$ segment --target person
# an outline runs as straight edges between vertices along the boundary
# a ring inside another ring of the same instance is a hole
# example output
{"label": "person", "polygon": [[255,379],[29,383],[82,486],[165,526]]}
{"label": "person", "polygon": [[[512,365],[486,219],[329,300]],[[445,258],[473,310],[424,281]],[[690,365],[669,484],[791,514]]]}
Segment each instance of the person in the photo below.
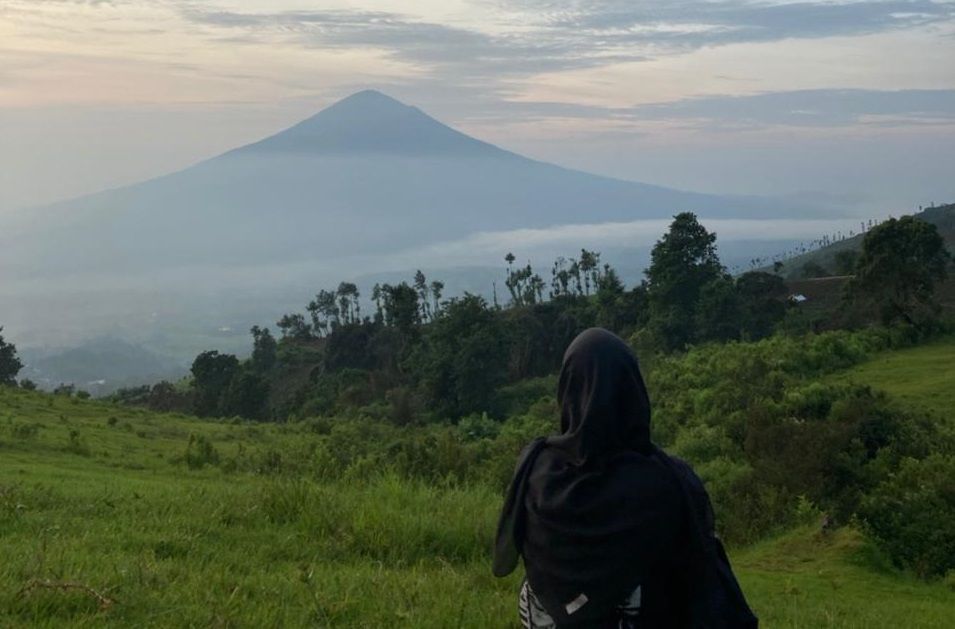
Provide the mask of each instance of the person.
{"label": "person", "polygon": [[501,513],[494,551],[493,572],[498,577],[512,573],[522,556],[526,575],[518,597],[521,624],[528,629],[603,627],[634,629],[697,627],[755,628],[758,622],[745,600],[714,530],[713,511],[702,483],[687,464],[662,452],[650,439],[650,401],[636,358],[625,342],[607,330],[592,328],[580,334],[567,349],[558,381],[561,434],[535,440],[522,452]]}

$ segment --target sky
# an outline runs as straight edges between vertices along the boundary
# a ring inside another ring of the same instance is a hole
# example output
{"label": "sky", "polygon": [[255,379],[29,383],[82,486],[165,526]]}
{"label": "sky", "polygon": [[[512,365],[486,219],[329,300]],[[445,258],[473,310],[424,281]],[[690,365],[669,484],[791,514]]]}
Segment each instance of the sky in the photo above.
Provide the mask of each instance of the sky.
{"label": "sky", "polygon": [[641,0],[436,0],[307,2],[297,0],[0,0],[0,213],[169,173],[287,127],[354,91],[375,87],[463,131],[528,156],[596,173],[697,191],[808,196],[879,215],[955,197],[955,1],[927,0],[868,2],[727,0],[646,2]]}

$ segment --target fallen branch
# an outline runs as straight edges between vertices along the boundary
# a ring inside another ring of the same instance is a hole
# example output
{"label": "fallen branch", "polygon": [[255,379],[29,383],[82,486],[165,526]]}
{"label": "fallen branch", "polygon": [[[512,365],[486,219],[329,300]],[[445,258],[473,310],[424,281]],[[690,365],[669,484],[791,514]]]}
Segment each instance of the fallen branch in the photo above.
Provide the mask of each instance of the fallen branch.
{"label": "fallen branch", "polygon": [[115,599],[105,596],[110,590],[106,590],[102,593],[84,584],[73,582],[57,582],[48,580],[30,579],[16,595],[21,598],[36,589],[47,589],[64,591],[75,590],[83,592],[96,600],[99,606],[99,611],[106,611],[116,603]]}

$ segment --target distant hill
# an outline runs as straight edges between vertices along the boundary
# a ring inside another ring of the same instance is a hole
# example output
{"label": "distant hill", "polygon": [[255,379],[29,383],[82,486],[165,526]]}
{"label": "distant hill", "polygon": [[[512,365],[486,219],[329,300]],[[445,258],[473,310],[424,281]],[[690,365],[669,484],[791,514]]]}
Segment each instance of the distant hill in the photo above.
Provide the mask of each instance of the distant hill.
{"label": "distant hill", "polygon": [[289,263],[393,251],[490,230],[663,218],[688,209],[704,217],[773,218],[820,215],[812,206],[799,200],[701,194],[598,176],[532,160],[462,134],[420,111],[373,90],[356,93],[287,130],[165,177],[16,214],[0,227],[0,268],[19,278],[83,273],[152,272],[192,266],[229,267]]}
{"label": "distant hill", "polygon": [[107,394],[121,387],[155,382],[162,379],[177,379],[186,373],[187,367],[174,360],[155,354],[138,345],[114,338],[102,337],[62,351],[51,350],[39,351],[26,348],[21,351],[25,366],[19,377],[32,379],[44,389],[51,389],[61,384],[72,384],[95,395]]}

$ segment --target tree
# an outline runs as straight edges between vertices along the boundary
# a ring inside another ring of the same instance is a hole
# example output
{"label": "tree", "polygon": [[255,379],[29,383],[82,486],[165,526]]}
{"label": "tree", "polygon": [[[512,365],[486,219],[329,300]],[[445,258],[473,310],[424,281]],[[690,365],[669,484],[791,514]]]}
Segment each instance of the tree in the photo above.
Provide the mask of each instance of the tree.
{"label": "tree", "polygon": [[17,355],[17,351],[14,344],[6,342],[2,335],[3,327],[0,325],[0,385],[15,385],[17,375],[23,366]]}
{"label": "tree", "polygon": [[723,276],[724,271],[715,249],[716,235],[709,232],[700,224],[693,213],[685,212],[676,215],[667,233],[655,245],[651,253],[651,264],[646,273],[648,281],[648,295],[650,306],[650,325],[667,350],[678,349],[695,340],[694,326],[700,294],[703,287]]}
{"label": "tree", "polygon": [[505,284],[511,294],[511,306],[518,307],[535,304],[543,300],[543,290],[546,285],[542,278],[534,272],[529,262],[526,266],[514,270],[513,265],[513,255],[508,253],[507,262],[508,260],[507,276]]}
{"label": "tree", "polygon": [[268,372],[275,365],[277,358],[277,343],[268,328],[261,328],[256,325],[251,328],[250,332],[253,337],[253,349],[251,357],[251,366],[253,370],[262,373]]}
{"label": "tree", "polygon": [[624,286],[616,272],[609,264],[605,264],[603,272],[596,277],[595,292],[595,300],[597,307],[597,323],[602,327],[619,331],[627,318],[629,305],[626,300]]}
{"label": "tree", "polygon": [[196,414],[200,416],[218,416],[222,410],[222,401],[226,390],[233,378],[239,372],[239,362],[235,355],[227,354],[221,354],[217,351],[213,350],[200,353],[192,364],[191,371],[193,378],[192,385],[196,393],[194,402]]}
{"label": "tree", "polygon": [[[330,333],[339,323],[341,313],[336,293],[328,290],[321,290],[311,302],[307,305],[307,309],[310,314],[313,324],[314,331],[320,336],[324,336]],[[283,336],[285,336],[284,330],[283,328]],[[294,333],[289,334],[294,337]]]}
{"label": "tree", "polygon": [[227,416],[238,416],[249,419],[265,419],[267,414],[267,404],[269,393],[269,383],[261,376],[248,370],[241,370],[233,375],[224,391],[222,392],[220,414]]}
{"label": "tree", "polygon": [[416,273],[414,279],[414,287],[418,294],[421,311],[420,316],[423,321],[427,321],[431,319],[430,287],[423,272],[419,269]]}
{"label": "tree", "polygon": [[776,325],[785,317],[786,309],[787,286],[782,278],[776,274],[754,271],[745,273],[738,278],[736,283],[739,305],[739,329],[747,340],[755,340],[771,335]]}
{"label": "tree", "polygon": [[600,268],[599,263],[600,253],[589,251],[585,249],[581,249],[580,257],[578,262],[578,266],[583,277],[584,291],[584,295],[589,295],[593,284],[595,289],[599,279]]}
{"label": "tree", "polygon": [[847,294],[850,301],[858,303],[871,303],[878,309],[883,323],[890,324],[900,320],[910,324],[918,325],[934,318],[939,308],[934,298],[935,284],[947,278],[947,267],[951,258],[935,225],[910,216],[899,219],[890,219],[866,232],[861,255],[856,266],[856,275],[849,285]]}
{"label": "tree", "polygon": [[441,281],[435,280],[431,282],[430,289],[433,302],[432,313],[432,317],[435,318],[441,314],[441,302],[442,292],[446,285]]}
{"label": "tree", "polygon": [[276,325],[281,330],[282,338],[290,338],[296,340],[308,340],[312,338],[311,328],[306,322],[304,316],[300,314],[286,314],[278,321]]}
{"label": "tree", "polygon": [[740,333],[740,300],[735,284],[730,276],[724,275],[708,283],[702,287],[696,307],[695,321],[696,325],[695,336],[697,340],[709,340],[724,341],[738,338]]}
{"label": "tree", "polygon": [[571,274],[567,267],[567,260],[561,256],[556,259],[552,268],[551,292],[550,296],[553,298],[570,294],[570,287]]}
{"label": "tree", "polygon": [[395,285],[384,284],[381,288],[383,300],[383,307],[385,324],[397,328],[404,336],[409,337],[414,333],[415,329],[421,322],[418,295],[414,288],[405,282]]}
{"label": "tree", "polygon": [[340,319],[340,323],[345,324],[354,323],[360,321],[360,295],[356,284],[348,282],[341,282],[336,290],[336,294],[338,301],[338,311]]}
{"label": "tree", "polygon": [[443,315],[429,327],[423,343],[413,357],[412,362],[415,373],[427,392],[435,408],[453,418],[487,410],[494,391],[506,380],[508,356],[505,333],[499,315],[489,308],[482,297],[465,293],[464,297],[449,301]]}

